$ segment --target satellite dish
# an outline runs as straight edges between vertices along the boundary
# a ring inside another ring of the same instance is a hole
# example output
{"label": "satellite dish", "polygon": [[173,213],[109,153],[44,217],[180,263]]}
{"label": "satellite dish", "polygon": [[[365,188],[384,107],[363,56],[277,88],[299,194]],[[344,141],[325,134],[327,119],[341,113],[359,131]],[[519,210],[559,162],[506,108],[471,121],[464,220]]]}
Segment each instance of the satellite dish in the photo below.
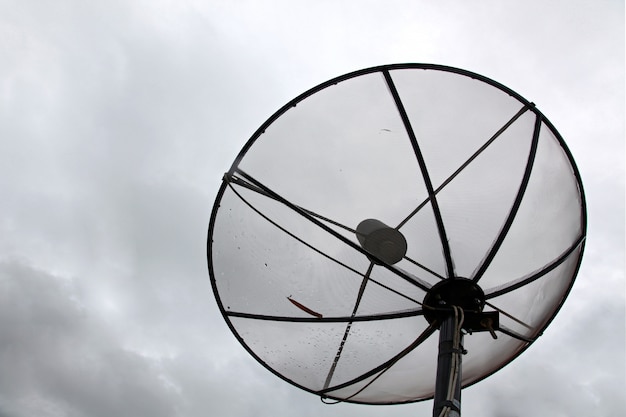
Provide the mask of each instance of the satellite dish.
{"label": "satellite dish", "polygon": [[559,133],[535,105],[501,84],[480,75],[456,68],[426,64],[397,64],[364,69],[327,81],[293,99],[268,119],[247,142],[224,178],[211,214],[208,241],[208,266],[214,293],[222,315],[237,339],[257,361],[281,378],[328,401],[379,404],[407,403],[435,398],[434,415],[460,414],[460,389],[484,379],[509,363],[535,341],[556,315],[572,286],[582,258],[586,231],[586,211],[582,183],[574,161]]}

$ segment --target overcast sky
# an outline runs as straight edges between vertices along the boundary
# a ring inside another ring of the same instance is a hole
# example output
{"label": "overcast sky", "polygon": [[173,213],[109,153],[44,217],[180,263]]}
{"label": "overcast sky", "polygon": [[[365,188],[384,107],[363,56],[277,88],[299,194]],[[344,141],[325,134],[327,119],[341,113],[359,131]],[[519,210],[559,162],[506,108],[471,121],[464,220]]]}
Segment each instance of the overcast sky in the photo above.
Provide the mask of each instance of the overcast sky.
{"label": "overcast sky", "polygon": [[463,415],[488,417],[622,415],[626,413],[624,245],[624,2],[616,0],[582,1],[286,1],[114,0],[103,2],[72,1],[0,0],[0,417],[43,416],[214,416],[227,417],[302,416],[430,416],[432,402],[398,406],[328,405],[278,379],[251,358],[237,342],[221,317],[212,293],[206,265],[206,235],[211,208],[223,175],[247,139],[275,110],[300,93],[328,79],[364,67],[401,62],[437,63],[474,71],[506,85],[537,104],[566,140],[580,169],[587,196],[589,219],[587,247],[578,279],[563,309],[541,338],[513,363],[463,393]]}

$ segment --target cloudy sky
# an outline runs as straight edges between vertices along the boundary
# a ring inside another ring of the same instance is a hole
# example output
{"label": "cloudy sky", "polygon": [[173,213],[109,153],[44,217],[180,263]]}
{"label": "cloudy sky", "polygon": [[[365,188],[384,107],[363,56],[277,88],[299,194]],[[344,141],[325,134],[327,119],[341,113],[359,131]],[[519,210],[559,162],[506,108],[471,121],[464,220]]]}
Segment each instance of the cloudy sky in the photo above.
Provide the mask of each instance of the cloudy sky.
{"label": "cloudy sky", "polygon": [[284,383],[252,359],[236,341],[221,317],[212,293],[206,265],[206,235],[211,208],[223,174],[256,128],[285,102],[324,80],[361,68],[399,62],[435,63],[460,67],[497,80],[537,104],[565,138],[578,164],[587,194],[589,221],[587,246],[579,276],[567,303],[542,337],[511,365],[463,393],[463,414],[489,417],[615,415],[626,414],[624,241],[624,3],[616,0],[584,1],[322,1],[112,0],[108,2],[0,0],[0,416],[226,416],[429,416],[432,402],[398,406],[325,405],[316,397]]}

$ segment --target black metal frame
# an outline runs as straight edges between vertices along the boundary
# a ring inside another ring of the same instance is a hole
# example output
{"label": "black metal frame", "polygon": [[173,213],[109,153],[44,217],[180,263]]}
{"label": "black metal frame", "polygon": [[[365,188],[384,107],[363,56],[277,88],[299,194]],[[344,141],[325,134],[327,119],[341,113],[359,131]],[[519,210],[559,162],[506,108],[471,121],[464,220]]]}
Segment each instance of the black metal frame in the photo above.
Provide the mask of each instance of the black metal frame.
{"label": "black metal frame", "polygon": [[[208,266],[213,292],[222,315],[232,332],[245,349],[260,363],[271,372],[286,381],[306,391],[339,401],[354,402],[351,398],[367,387],[395,363],[416,348],[436,331],[437,326],[432,323],[409,345],[389,360],[356,378],[336,386],[329,386],[331,371],[325,389],[316,391],[301,385],[274,370],[251,349],[237,332],[230,318],[302,322],[347,322],[346,337],[353,322],[375,320],[383,320],[424,315],[422,309],[399,312],[375,316],[357,316],[359,296],[351,317],[279,317],[227,311],[221,301],[214,273],[212,246],[212,237],[221,200],[226,190],[230,188],[254,211],[301,243],[328,257],[323,251],[315,248],[282,227],[250,204],[234,189],[233,184],[251,189],[285,205],[355,250],[371,257],[359,245],[333,230],[326,223],[352,231],[354,230],[289,202],[251,176],[239,169],[239,164],[256,140],[260,138],[268,127],[282,115],[307,97],[341,82],[366,74],[381,73],[391,93],[412,145],[428,191],[428,197],[395,228],[400,228],[422,208],[431,202],[440,237],[446,265],[446,279],[455,279],[453,259],[448,243],[443,220],[438,207],[436,195],[513,123],[528,110],[536,114],[534,133],[524,176],[514,203],[497,238],[472,278],[477,283],[495,256],[511,225],[519,207],[530,177],[540,131],[542,125],[552,132],[569,160],[578,186],[581,203],[581,235],[560,256],[535,272],[497,287],[485,291],[485,299],[490,299],[514,290],[540,278],[567,260],[574,252],[579,254],[569,285],[551,317],[546,322],[532,337],[523,336],[503,326],[499,326],[498,332],[525,342],[521,349],[503,365],[466,385],[477,383],[508,364],[528,348],[551,322],[559,311],[571,289],[580,266],[584,250],[587,219],[585,195],[579,171],[569,149],[558,132],[545,116],[530,102],[514,91],[491,79],[469,71],[443,65],[406,63],[373,67],[349,73],[322,83],[301,94],[283,106],[262,124],[243,147],[225,176],[217,194],[210,218],[207,245]],[[421,155],[418,142],[390,73],[402,69],[417,69],[449,72],[481,81],[494,87],[517,99],[522,105],[521,109],[508,121],[476,152],[436,189],[432,185],[424,159]],[[358,392],[347,398],[336,398],[329,394],[333,391],[350,386],[379,373],[376,377]],[[388,265],[381,265],[403,279],[428,292],[431,285],[399,268]],[[392,291],[394,290],[369,278],[372,266],[365,275],[329,257],[363,278],[362,288],[370,281]],[[409,259],[413,263],[440,278],[445,279],[416,261]],[[489,306],[514,319],[518,320],[487,302]],[[430,399],[430,397],[405,402],[416,402]],[[420,305],[418,300],[406,297]]]}
{"label": "black metal frame", "polygon": [[445,228],[437,200],[427,167],[412,126],[401,99],[390,74],[388,70],[383,70],[382,72],[404,125],[419,165],[428,194],[429,199],[432,207],[440,238],[446,266],[447,278],[454,279],[456,275],[454,269],[450,248]]}

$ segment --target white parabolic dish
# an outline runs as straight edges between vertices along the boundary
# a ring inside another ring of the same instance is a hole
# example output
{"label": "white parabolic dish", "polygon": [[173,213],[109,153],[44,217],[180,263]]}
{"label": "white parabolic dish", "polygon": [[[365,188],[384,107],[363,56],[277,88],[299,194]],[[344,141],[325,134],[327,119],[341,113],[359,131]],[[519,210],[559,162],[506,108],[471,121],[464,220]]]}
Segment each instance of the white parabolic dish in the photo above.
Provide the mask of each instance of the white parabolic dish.
{"label": "white parabolic dish", "polygon": [[[224,318],[239,341],[265,367],[292,384],[326,398],[369,404],[405,403],[432,398],[435,387],[437,347],[436,326],[424,317],[423,301],[430,288],[443,280],[468,279],[484,291],[484,312],[499,312],[497,340],[487,332],[475,332],[464,337],[462,386],[473,384],[505,366],[535,341],[558,312],[573,283],[582,258],[586,229],[585,199],[579,173],[562,137],[534,104],[493,80],[464,70],[429,64],[398,64],[365,69],[330,80],[295,98],[266,121],[246,144],[222,182],[209,225],[208,252],[209,270],[214,293]],[[374,231],[389,240],[371,241],[386,249],[387,261],[369,250],[356,227],[369,218]]]}

